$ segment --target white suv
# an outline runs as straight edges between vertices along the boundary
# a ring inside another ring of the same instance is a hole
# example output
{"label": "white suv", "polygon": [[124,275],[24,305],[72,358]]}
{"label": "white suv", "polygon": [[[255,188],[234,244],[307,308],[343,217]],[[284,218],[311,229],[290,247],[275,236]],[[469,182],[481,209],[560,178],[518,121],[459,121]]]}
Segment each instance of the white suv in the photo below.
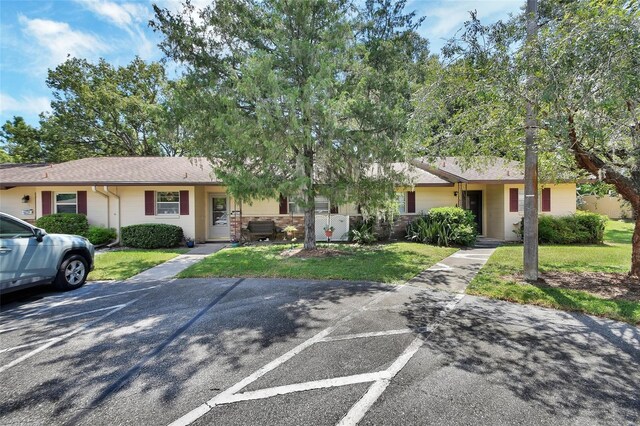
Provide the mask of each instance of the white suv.
{"label": "white suv", "polygon": [[61,290],[70,290],[81,287],[85,283],[88,273],[94,268],[94,246],[85,238],[80,236],[61,234],[48,234],[43,230],[35,227],[15,217],[0,212],[0,294],[44,283],[51,283]]}

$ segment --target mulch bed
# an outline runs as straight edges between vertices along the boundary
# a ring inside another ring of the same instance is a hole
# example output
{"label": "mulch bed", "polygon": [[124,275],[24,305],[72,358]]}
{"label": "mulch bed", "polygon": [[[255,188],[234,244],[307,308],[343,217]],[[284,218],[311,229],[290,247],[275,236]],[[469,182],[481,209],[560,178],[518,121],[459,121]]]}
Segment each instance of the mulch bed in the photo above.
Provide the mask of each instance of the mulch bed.
{"label": "mulch bed", "polygon": [[331,248],[320,248],[313,250],[305,250],[301,248],[297,248],[295,249],[291,249],[285,250],[279,254],[284,257],[307,258],[324,258],[341,256],[345,256],[351,253]]}
{"label": "mulch bed", "polygon": [[[534,285],[542,287],[551,287],[578,290],[584,291],[599,297],[616,300],[626,300],[640,302],[640,279],[633,278],[626,274],[616,273],[585,272],[581,273],[556,272],[546,272],[540,274],[540,282]],[[523,283],[525,282],[521,273],[507,278]]]}

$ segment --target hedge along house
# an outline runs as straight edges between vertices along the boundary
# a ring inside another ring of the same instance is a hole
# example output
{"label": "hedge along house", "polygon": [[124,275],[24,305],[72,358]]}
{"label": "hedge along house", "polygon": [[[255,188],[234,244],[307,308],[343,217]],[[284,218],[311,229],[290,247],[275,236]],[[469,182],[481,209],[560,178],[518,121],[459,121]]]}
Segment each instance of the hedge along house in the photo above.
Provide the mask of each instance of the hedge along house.
{"label": "hedge along house", "polygon": [[[210,163],[205,158],[161,157],[103,157],[83,159],[59,164],[0,165],[0,210],[31,222],[44,215],[61,212],[73,212],[85,214],[92,225],[116,228],[118,232],[122,226],[146,223],[165,223],[181,226],[185,235],[199,241],[227,241],[240,236],[240,229],[253,220],[273,220],[277,226],[284,227],[291,224],[302,230],[303,215],[298,206],[286,198],[262,200],[241,204],[227,195],[225,186],[212,174]],[[397,188],[399,215],[393,227],[395,237],[401,237],[406,225],[413,217],[434,207],[461,206],[474,212],[481,235],[502,240],[516,240],[514,231],[523,214],[523,174],[518,164],[495,159],[488,168],[464,170],[454,158],[446,158],[433,165],[418,159],[407,167],[412,181],[412,187]],[[542,214],[563,215],[575,213],[575,182],[541,186],[540,209]],[[342,221],[346,230],[360,215],[355,205],[331,205],[329,201],[320,197],[316,201],[316,236],[322,236],[322,224],[329,220],[335,225]],[[336,232],[335,239],[345,239]]]}

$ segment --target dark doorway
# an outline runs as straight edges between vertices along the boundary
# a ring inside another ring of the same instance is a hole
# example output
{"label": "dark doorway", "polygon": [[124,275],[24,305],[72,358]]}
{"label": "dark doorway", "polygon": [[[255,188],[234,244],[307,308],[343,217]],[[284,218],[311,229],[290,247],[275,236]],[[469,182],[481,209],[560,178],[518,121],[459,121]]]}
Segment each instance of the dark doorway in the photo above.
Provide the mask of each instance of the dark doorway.
{"label": "dark doorway", "polygon": [[466,210],[470,210],[474,215],[476,224],[477,224],[478,234],[483,234],[483,230],[482,225],[483,221],[482,214],[483,209],[482,202],[482,191],[478,190],[472,191],[466,191],[464,198],[465,202],[464,206]]}

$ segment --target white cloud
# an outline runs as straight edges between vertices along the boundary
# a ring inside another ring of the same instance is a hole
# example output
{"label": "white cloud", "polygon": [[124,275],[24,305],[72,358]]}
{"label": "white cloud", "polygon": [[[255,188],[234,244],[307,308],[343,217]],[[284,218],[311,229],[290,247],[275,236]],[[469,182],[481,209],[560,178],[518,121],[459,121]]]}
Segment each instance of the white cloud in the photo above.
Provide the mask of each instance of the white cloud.
{"label": "white cloud", "polygon": [[20,14],[18,19],[23,28],[24,37],[31,38],[35,41],[39,48],[48,51],[48,56],[44,58],[46,63],[50,66],[54,66],[64,61],[68,55],[76,57],[93,57],[101,53],[109,51],[109,47],[96,37],[90,34],[74,30],[66,23],[43,19],[30,19]]}
{"label": "white cloud", "polygon": [[148,21],[151,16],[151,9],[150,5],[144,5],[137,3],[118,3],[106,0],[74,0],[98,16],[115,25],[124,29],[130,29],[132,25],[139,23]]}
{"label": "white cloud", "polygon": [[50,111],[50,99],[42,96],[40,97],[22,96],[18,99],[4,93],[0,93],[0,114],[27,115],[36,115],[46,111]]}

